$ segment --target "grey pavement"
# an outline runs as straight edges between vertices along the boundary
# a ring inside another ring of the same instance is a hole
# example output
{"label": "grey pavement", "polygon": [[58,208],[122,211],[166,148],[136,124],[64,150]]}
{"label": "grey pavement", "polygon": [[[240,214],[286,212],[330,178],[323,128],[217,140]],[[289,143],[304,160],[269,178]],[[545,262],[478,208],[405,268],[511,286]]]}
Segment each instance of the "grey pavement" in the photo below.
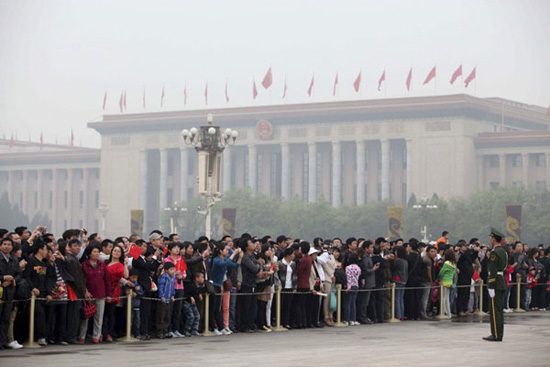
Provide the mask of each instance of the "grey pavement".
{"label": "grey pavement", "polygon": [[500,343],[482,341],[482,337],[489,335],[488,320],[475,317],[440,321],[409,321],[393,324],[364,325],[341,328],[294,330],[283,332],[244,334],[211,337],[155,340],[145,342],[92,345],[49,346],[38,349],[6,350],[0,352],[0,367],[71,366],[192,366],[331,366],[361,365],[366,366],[446,366],[530,366],[550,366],[550,310],[520,314],[506,314],[504,341]]}

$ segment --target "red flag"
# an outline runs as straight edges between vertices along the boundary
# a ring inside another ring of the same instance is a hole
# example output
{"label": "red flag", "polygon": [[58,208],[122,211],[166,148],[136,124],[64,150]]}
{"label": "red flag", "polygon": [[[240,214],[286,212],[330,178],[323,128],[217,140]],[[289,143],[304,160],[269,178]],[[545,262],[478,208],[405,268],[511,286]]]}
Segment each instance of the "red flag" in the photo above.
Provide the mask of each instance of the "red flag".
{"label": "red flag", "polygon": [[412,67],[411,67],[407,78],[406,81],[407,90],[410,91],[410,87],[412,78]]}
{"label": "red flag", "polygon": [[107,91],[105,91],[103,102],[103,109],[104,111],[106,107],[107,95]]}
{"label": "red flag", "polygon": [[145,110],[146,106],[146,90],[144,86],[143,93],[143,107]]}
{"label": "red flag", "polygon": [[336,90],[338,82],[338,72],[335,77],[335,79],[333,89],[333,96],[335,96],[336,92]]}
{"label": "red flag", "polygon": [[460,65],[453,74],[451,80],[450,79],[450,84],[453,85],[453,84],[459,76],[462,76],[462,65]]}
{"label": "red flag", "polygon": [[283,97],[282,96],[283,100],[286,96],[287,90],[287,82],[286,77],[285,75],[285,81],[284,88]]}
{"label": "red flag", "polygon": [[435,66],[431,69],[430,73],[427,76],[423,83],[423,85],[428,84],[434,77],[435,79],[436,73],[436,66]]}
{"label": "red flag", "polygon": [[360,87],[361,79],[361,70],[353,84],[355,91],[358,92]]}
{"label": "red flag", "polygon": [[466,89],[468,87],[470,82],[474,79],[476,78],[476,67],[474,67],[474,69],[472,71],[464,81]]}
{"label": "red flag", "polygon": [[135,260],[141,256],[141,248],[135,244],[133,242],[130,246],[128,254],[129,255]]}
{"label": "red flag", "polygon": [[71,142],[70,142],[71,144],[70,145],[72,150],[74,147],[74,136],[73,129],[71,129]]}
{"label": "red flag", "polygon": [[384,70],[380,78],[379,77],[378,86],[378,91],[382,90],[381,89],[381,85],[384,80],[385,82],[385,68]]}
{"label": "red flag", "polygon": [[163,85],[163,87],[161,97],[161,107],[163,107],[165,95],[165,89]]}
{"label": "red flag", "polygon": [[314,76],[313,74],[308,90],[308,95],[311,97],[313,89],[314,83]]}
{"label": "red flag", "polygon": [[255,84],[255,80],[253,78],[253,99],[255,100],[258,94],[258,92]]}
{"label": "red flag", "polygon": [[124,94],[122,91],[121,96],[119,102],[120,111],[122,114],[123,110],[123,98]]}
{"label": "red flag", "polygon": [[229,101],[228,92],[227,86],[227,82],[226,80],[225,89],[225,93],[226,103],[230,102]]}
{"label": "red flag", "polygon": [[270,66],[261,84],[266,89],[268,89],[272,84],[272,70]]}
{"label": "red flag", "polygon": [[184,106],[186,106],[187,98],[187,88],[185,84],[184,91]]}
{"label": "red flag", "polygon": [[125,111],[127,107],[126,102],[126,89],[124,92],[124,99],[123,101],[124,109]]}
{"label": "red flag", "polygon": [[208,83],[206,83],[204,95],[205,97],[205,103],[207,106],[208,102]]}

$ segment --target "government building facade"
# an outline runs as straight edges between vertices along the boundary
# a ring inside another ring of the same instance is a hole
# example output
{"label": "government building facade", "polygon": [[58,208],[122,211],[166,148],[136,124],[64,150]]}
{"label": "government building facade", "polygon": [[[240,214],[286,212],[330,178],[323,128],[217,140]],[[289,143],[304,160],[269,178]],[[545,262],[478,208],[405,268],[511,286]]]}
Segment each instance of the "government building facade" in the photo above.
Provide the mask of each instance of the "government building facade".
{"label": "government building facade", "polygon": [[413,193],[417,198],[430,197],[435,193],[444,198],[467,196],[477,190],[509,185],[519,185],[541,190],[550,188],[550,132],[545,108],[495,98],[483,99],[461,94],[444,96],[211,109],[152,113],[105,115],[102,121],[87,124],[101,134],[101,149],[57,149],[53,146],[39,152],[36,145],[27,149],[8,149],[6,139],[0,143],[0,192],[7,192],[12,203],[17,203],[29,217],[39,212],[47,214],[56,233],[68,227],[88,226],[90,230],[102,230],[109,237],[130,233],[130,210],[141,209],[145,212],[144,229],[147,233],[159,225],[160,213],[166,208],[188,200],[197,193],[197,152],[182,141],[181,130],[206,125],[206,115],[212,112],[215,126],[237,130],[239,134],[235,143],[222,153],[222,186],[224,191],[236,187],[250,187],[254,193],[313,202],[322,197],[334,206],[357,205],[386,199],[398,205],[405,204]]}

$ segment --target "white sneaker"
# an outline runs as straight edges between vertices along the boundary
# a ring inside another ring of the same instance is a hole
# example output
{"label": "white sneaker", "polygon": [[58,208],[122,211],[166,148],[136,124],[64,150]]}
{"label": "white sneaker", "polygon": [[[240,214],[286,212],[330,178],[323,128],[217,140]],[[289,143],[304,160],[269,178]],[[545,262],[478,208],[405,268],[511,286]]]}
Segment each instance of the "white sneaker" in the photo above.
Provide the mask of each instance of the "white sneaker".
{"label": "white sneaker", "polygon": [[172,333],[176,336],[175,337],[179,338],[183,338],[186,336],[182,334],[178,331],[176,331]]}
{"label": "white sneaker", "polygon": [[217,336],[222,335],[226,335],[224,334],[217,329],[214,329],[213,333],[215,333],[213,334]]}
{"label": "white sneaker", "polygon": [[42,338],[38,340],[37,343],[42,346],[44,346],[48,345],[47,341],[43,338]]}
{"label": "white sneaker", "polygon": [[23,345],[19,344],[15,339],[14,341],[8,344],[8,346],[12,349],[19,349],[23,348]]}
{"label": "white sneaker", "polygon": [[225,332],[224,336],[225,335],[230,335],[234,333],[228,328],[224,328],[222,331],[223,334]]}
{"label": "white sneaker", "polygon": [[502,311],[505,313],[507,313],[514,312],[508,308],[507,308]]}
{"label": "white sneaker", "polygon": [[228,332],[225,328],[223,329],[222,329],[220,333],[223,335],[230,335],[231,333],[232,332]]}

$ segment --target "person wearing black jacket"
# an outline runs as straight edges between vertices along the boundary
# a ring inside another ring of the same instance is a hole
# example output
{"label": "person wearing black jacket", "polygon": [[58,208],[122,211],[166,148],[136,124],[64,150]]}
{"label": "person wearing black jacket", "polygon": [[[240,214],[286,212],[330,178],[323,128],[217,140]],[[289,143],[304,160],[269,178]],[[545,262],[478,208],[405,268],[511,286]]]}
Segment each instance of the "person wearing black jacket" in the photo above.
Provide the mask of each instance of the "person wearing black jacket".
{"label": "person wearing black jacket", "polygon": [[417,320],[421,319],[422,289],[419,289],[422,285],[421,281],[422,277],[422,266],[423,264],[420,253],[418,251],[418,242],[412,238],[409,243],[410,252],[407,256],[408,270],[408,279],[406,285],[407,288],[418,288],[416,289],[406,289],[404,298],[405,304],[405,315],[410,320]]}
{"label": "person wearing black jacket", "polygon": [[46,300],[36,300],[35,305],[35,336],[39,345],[43,346],[47,345],[46,339],[46,326],[45,307],[52,299],[51,293],[56,283],[56,277],[54,268],[50,266],[47,261],[48,251],[45,243],[41,242],[33,243],[34,257],[30,257],[25,269],[24,276],[28,281],[34,295],[38,298],[46,298]]}
{"label": "person wearing black jacket", "polygon": [[375,290],[372,295],[375,308],[375,314],[376,316],[374,321],[378,323],[384,323],[384,292],[383,290],[385,282],[385,266],[386,261],[382,255],[381,248],[379,244],[375,244],[373,251],[372,261],[374,265],[378,264],[378,268],[374,271],[375,281]]}
{"label": "person wearing black jacket", "polygon": [[[155,272],[160,265],[159,261],[152,259],[155,251],[152,247],[143,242],[142,246],[142,255],[132,262],[132,267],[138,271],[138,282],[144,292],[140,310],[141,327],[140,332],[141,332],[142,340],[150,340],[149,318],[151,317],[151,300],[147,299],[153,297],[151,273]],[[156,250],[157,254],[160,250]]]}
{"label": "person wearing black jacket", "polygon": [[68,244],[65,251],[65,270],[71,277],[73,279],[67,278],[68,289],[68,293],[72,292],[75,299],[71,300],[71,296],[69,293],[69,300],[67,308],[67,334],[66,338],[69,343],[75,343],[78,335],[80,322],[80,310],[82,307],[82,301],[76,299],[82,299],[86,296],[86,278],[79,261],[78,256],[80,254],[82,243],[77,239],[71,239]]}
{"label": "person wearing black jacket", "polygon": [[253,255],[254,249],[254,244],[250,238],[245,237],[241,239],[241,243],[240,246],[243,252],[245,252],[241,263],[242,275],[242,282],[240,292],[246,294],[241,297],[241,313],[240,324],[242,332],[253,332],[256,328],[254,321],[254,306],[255,296],[254,296],[257,279],[263,276],[262,268],[258,261]]}
{"label": "person wearing black jacket", "polygon": [[6,348],[6,349],[11,348],[8,344],[8,339],[7,334],[11,313],[13,306],[13,302],[15,291],[15,287],[21,280],[22,275],[18,259],[11,254],[13,247],[13,241],[8,238],[4,238],[0,243],[0,285],[3,289],[0,305],[0,350]]}
{"label": "person wearing black jacket", "polygon": [[457,313],[459,317],[465,316],[468,309],[471,282],[474,271],[473,264],[473,250],[469,249],[465,241],[459,241],[460,247],[460,256],[457,262],[458,277],[457,284],[457,297],[456,301]]}

